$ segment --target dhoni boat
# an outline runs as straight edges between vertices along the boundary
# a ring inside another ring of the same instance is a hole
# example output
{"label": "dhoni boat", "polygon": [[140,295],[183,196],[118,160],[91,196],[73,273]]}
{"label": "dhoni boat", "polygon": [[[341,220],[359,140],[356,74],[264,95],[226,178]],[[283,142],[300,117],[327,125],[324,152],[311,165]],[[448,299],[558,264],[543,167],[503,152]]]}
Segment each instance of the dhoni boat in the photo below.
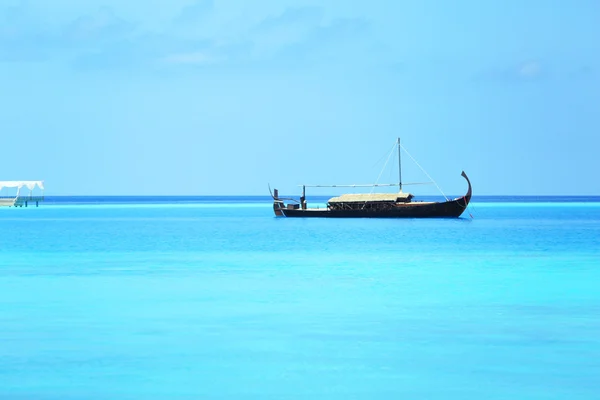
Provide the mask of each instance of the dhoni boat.
{"label": "dhoni boat", "polygon": [[[298,200],[290,197],[280,198],[278,190],[274,189],[271,193],[273,200],[273,209],[276,217],[300,217],[359,218],[457,218],[461,216],[468,206],[472,196],[472,189],[471,182],[463,170],[461,176],[466,180],[468,187],[466,194],[460,197],[440,202],[418,201],[413,200],[415,195],[403,191],[402,173],[401,150],[405,150],[398,139],[396,143],[398,152],[398,183],[384,184],[354,185],[302,185],[302,193]],[[381,186],[398,186],[400,190],[396,193],[378,193],[346,194],[330,198],[327,202],[326,207],[309,207],[306,200],[306,187],[379,187]],[[423,170],[428,177],[429,175]]]}

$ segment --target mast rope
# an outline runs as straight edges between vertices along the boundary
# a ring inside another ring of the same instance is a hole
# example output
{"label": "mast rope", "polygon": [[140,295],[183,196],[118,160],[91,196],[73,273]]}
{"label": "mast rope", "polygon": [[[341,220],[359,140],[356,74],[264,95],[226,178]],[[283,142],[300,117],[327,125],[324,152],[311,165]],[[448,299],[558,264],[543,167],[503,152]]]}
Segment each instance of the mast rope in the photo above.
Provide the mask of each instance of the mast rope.
{"label": "mast rope", "polygon": [[[390,159],[392,155],[393,155],[396,148],[396,143],[395,143],[388,155],[388,156],[375,182],[375,185],[378,185],[380,180],[381,176],[385,170]],[[367,200],[365,200],[361,208],[362,209],[366,208]],[[375,188],[375,186],[374,185],[371,189],[370,194],[373,194],[373,192]]]}
{"label": "mast rope", "polygon": [[424,169],[416,160],[404,147],[405,146],[400,145],[400,146],[404,151],[412,160],[431,181],[437,188],[447,201],[449,201],[449,199],[444,193],[437,183],[433,179]]}
{"label": "mast rope", "polygon": [[[393,154],[397,144],[395,143],[390,152],[383,167],[378,176],[376,181],[375,182],[376,186],[378,184],[381,177],[381,176],[385,170],[388,163],[392,155]],[[372,194],[375,187],[374,185],[371,190],[370,194]]]}

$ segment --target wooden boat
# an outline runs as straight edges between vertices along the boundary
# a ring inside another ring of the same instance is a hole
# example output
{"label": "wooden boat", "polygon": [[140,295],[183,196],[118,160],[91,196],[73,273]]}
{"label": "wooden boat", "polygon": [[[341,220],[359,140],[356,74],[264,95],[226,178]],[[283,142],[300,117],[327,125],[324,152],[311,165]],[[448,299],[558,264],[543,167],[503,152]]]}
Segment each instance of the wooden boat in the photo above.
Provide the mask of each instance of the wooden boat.
{"label": "wooden boat", "polygon": [[[287,217],[321,217],[354,218],[452,218],[457,218],[465,211],[471,199],[472,193],[472,186],[464,170],[461,175],[467,181],[468,189],[464,196],[441,202],[435,202],[413,201],[414,195],[402,191],[401,147],[399,138],[397,142],[398,154],[399,181],[395,184],[349,185],[302,185],[302,194],[299,200],[279,197],[278,189],[274,189],[271,195],[274,201],[273,208],[276,216]],[[346,194],[329,199],[325,208],[308,208],[306,200],[306,187],[377,187],[380,186],[399,186],[399,192],[391,193]]]}

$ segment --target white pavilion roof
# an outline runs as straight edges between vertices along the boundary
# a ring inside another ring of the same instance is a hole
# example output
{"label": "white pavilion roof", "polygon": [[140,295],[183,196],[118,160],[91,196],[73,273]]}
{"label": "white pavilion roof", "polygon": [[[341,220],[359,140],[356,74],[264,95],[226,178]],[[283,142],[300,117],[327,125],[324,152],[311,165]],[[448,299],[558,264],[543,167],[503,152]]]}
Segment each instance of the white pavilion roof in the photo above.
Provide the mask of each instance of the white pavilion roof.
{"label": "white pavilion roof", "polygon": [[26,187],[31,190],[33,190],[37,185],[40,189],[44,190],[44,186],[43,181],[0,181],[0,190],[6,187],[9,188],[19,188]]}

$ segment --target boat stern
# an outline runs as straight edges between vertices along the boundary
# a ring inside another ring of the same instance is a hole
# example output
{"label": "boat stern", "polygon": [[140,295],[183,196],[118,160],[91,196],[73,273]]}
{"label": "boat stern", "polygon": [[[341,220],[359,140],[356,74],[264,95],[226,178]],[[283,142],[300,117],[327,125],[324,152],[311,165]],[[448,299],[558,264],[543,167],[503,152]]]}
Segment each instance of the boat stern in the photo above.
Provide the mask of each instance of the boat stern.
{"label": "boat stern", "polygon": [[282,210],[286,207],[282,199],[281,201],[278,196],[278,190],[274,188],[272,195],[274,201],[273,206],[275,216],[285,216]]}

